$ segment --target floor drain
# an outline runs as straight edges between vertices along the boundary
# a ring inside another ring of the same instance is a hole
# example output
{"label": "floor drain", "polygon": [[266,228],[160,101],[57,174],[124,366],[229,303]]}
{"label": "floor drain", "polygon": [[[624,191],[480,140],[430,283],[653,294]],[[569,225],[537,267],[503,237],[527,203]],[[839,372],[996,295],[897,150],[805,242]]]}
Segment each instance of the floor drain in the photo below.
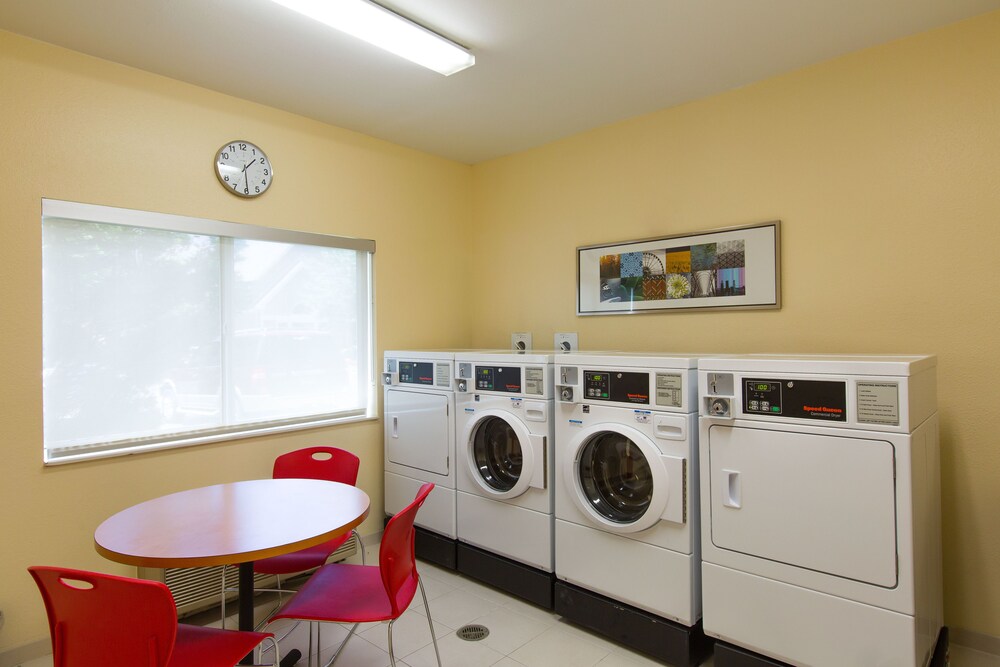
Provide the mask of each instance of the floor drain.
{"label": "floor drain", "polygon": [[457,634],[460,639],[467,641],[480,641],[489,635],[489,630],[485,626],[478,624],[471,624],[460,627],[457,631]]}

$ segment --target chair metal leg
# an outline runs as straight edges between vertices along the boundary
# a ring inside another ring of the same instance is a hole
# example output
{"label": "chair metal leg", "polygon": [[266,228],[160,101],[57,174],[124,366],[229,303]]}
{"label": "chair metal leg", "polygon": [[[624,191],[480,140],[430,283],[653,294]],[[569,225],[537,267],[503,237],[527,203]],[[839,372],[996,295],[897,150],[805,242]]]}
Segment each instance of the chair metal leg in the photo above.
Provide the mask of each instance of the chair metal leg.
{"label": "chair metal leg", "polygon": [[[355,623],[352,627],[347,637],[343,641],[331,659],[326,663],[324,667],[330,667],[337,659],[361,623]],[[318,661],[318,656],[321,644],[317,644],[317,663]],[[390,643],[390,658],[391,656],[391,641]]]}
{"label": "chair metal leg", "polygon": [[[422,581],[418,576],[418,584],[422,597],[430,631],[438,665],[438,667],[442,667],[440,655],[433,626],[431,615]],[[390,636],[390,658],[391,656],[391,634]]]}
{"label": "chair metal leg", "polygon": [[221,629],[226,629],[226,595],[227,591],[226,580],[226,568],[229,566],[223,565],[222,568],[221,602]]}
{"label": "chair metal leg", "polygon": [[396,619],[391,619],[388,623],[387,629],[388,637],[388,651],[390,659],[390,663],[391,667],[396,667],[396,662],[395,662],[392,638],[392,630],[393,624]]}
{"label": "chair metal leg", "polygon": [[[263,641],[269,641],[272,645],[274,653],[274,657],[273,662],[267,664],[265,667],[280,667],[281,657],[278,642],[274,637],[268,637]],[[256,665],[264,665],[263,660],[263,655],[265,651],[262,643],[256,650]],[[266,650],[271,650],[270,648]]]}
{"label": "chair metal leg", "polygon": [[352,530],[356,540],[361,550],[362,565],[366,565],[366,553],[364,544],[360,535],[357,530]]}

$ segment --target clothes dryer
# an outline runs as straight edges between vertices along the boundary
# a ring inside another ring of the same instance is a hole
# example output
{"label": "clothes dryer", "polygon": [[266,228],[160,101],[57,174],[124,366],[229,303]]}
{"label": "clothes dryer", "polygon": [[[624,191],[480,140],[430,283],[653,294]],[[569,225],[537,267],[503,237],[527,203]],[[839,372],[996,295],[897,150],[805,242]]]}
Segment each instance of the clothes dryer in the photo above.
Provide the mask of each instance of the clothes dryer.
{"label": "clothes dryer", "polygon": [[552,353],[494,351],[457,353],[454,360],[459,374],[474,378],[456,397],[457,471],[458,570],[538,605],[552,608],[553,564],[553,378]]}
{"label": "clothes dryer", "polygon": [[425,502],[415,521],[416,527],[415,549],[418,557],[451,569],[456,569],[457,522],[456,517],[455,433],[455,385],[458,381],[455,371],[453,351],[387,351],[384,355],[383,383],[384,387],[384,500],[386,516],[391,516],[408,505],[424,482],[434,482],[435,489]]}
{"label": "clothes dryer", "polygon": [[935,357],[753,356],[703,360],[699,362],[703,594],[704,632],[723,641],[716,646],[716,666],[789,664],[819,667],[884,666],[908,667],[943,664],[946,639],[943,626],[939,455]]}
{"label": "clothes dryer", "polygon": [[701,606],[698,515],[696,355],[616,354],[605,356],[564,355],[556,359],[557,411],[555,465],[555,610],[570,620],[676,666],[698,665],[710,646],[700,629]]}

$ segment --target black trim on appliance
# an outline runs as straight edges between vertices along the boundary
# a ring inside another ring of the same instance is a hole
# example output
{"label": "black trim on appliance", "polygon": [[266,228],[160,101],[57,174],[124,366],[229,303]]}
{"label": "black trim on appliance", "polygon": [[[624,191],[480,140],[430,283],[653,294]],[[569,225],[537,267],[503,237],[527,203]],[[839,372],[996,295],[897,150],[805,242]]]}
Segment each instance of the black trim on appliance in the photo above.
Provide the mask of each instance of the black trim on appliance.
{"label": "black trim on appliance", "polygon": [[781,662],[750,651],[747,649],[717,640],[714,651],[714,667],[793,667],[787,663]]}
{"label": "black trim on appliance", "polygon": [[[788,664],[753,652],[748,649],[717,640],[715,645],[714,662],[715,667],[793,667]],[[949,637],[949,631],[947,627],[941,627],[935,647],[928,667],[947,667],[948,663]]]}
{"label": "black trim on appliance", "polygon": [[711,652],[713,639],[704,635],[700,619],[694,626],[686,626],[564,582],[556,580],[554,588],[555,594],[555,612],[574,623],[648,655],[657,660],[679,667],[694,667],[702,663]]}
{"label": "black trim on appliance", "polygon": [[415,553],[418,558],[452,570],[456,570],[457,564],[456,541],[419,527],[415,525]]}
{"label": "black trim on appliance", "polygon": [[949,654],[950,639],[948,626],[943,626],[940,630],[934,651],[930,663],[930,667],[947,667],[950,659]]}
{"label": "black trim on appliance", "polygon": [[555,576],[524,564],[461,542],[457,546],[457,570],[461,573],[539,606],[553,610],[553,586],[555,582]]}
{"label": "black trim on appliance", "polygon": [[[451,570],[455,570],[457,561],[456,550],[456,541],[415,525],[415,554],[417,558]],[[382,525],[387,524],[390,516],[386,516]]]}

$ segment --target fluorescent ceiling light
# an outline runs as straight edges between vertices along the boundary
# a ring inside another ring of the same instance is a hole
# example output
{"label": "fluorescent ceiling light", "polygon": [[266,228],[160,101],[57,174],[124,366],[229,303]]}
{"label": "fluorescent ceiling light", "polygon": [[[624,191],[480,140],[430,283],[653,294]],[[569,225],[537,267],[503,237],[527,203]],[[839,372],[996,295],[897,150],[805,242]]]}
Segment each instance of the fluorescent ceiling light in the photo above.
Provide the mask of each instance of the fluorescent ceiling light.
{"label": "fluorescent ceiling light", "polygon": [[447,76],[471,66],[475,63],[475,57],[467,50],[439,35],[407,19],[368,0],[272,0],[277,3],[397,55]]}

